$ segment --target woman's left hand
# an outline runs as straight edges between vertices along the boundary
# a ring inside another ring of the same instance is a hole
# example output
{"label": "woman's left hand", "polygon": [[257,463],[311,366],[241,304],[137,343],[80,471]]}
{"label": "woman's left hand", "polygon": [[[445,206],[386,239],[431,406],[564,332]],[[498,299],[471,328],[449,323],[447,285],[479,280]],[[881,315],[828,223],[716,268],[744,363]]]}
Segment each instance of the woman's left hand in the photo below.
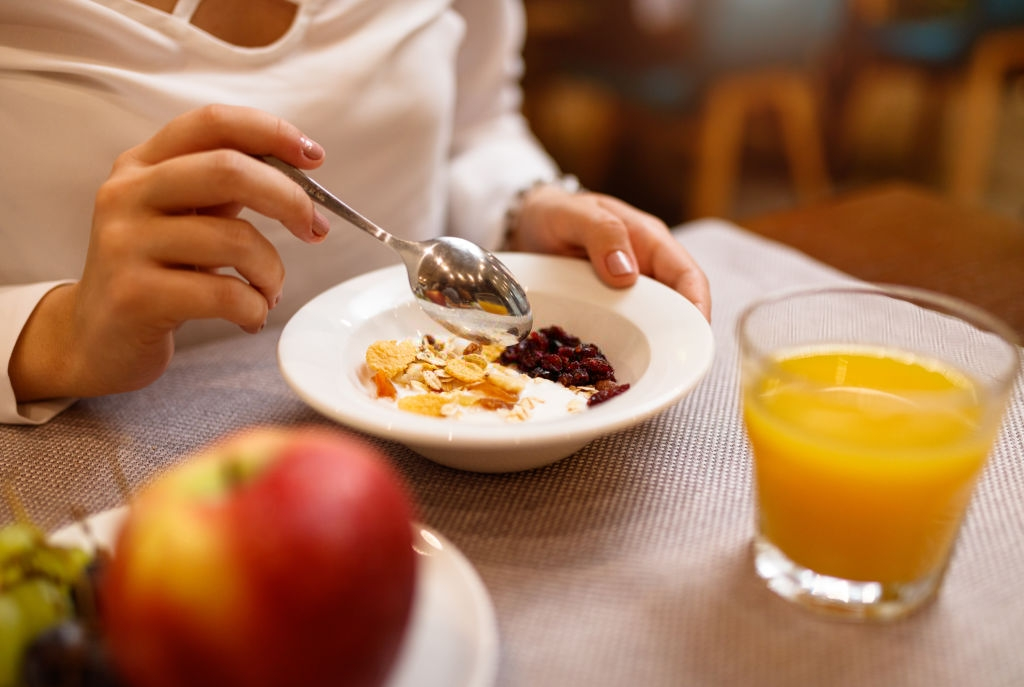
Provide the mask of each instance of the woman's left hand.
{"label": "woman's left hand", "polygon": [[672,235],[663,221],[614,197],[592,192],[571,193],[553,185],[542,185],[528,192],[522,200],[509,248],[516,250],[582,257],[588,257],[601,281],[613,287],[628,287],[635,283],[639,274],[647,275],[673,288],[690,300],[709,321],[711,313],[710,288],[705,274],[683,246]]}

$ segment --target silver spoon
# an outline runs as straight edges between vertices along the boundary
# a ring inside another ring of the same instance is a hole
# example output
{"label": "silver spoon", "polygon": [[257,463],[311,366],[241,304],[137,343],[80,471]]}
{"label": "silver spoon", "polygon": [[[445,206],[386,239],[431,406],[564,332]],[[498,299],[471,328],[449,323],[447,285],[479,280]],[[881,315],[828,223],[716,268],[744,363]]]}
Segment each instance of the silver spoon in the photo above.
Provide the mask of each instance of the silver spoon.
{"label": "silver spoon", "polygon": [[457,335],[476,342],[510,345],[525,337],[531,330],[533,321],[531,309],[524,290],[506,266],[493,255],[470,241],[456,237],[441,237],[424,241],[409,241],[392,235],[350,207],[301,170],[273,156],[258,156],[265,162],[281,171],[298,184],[315,202],[381,241],[399,253],[407,268],[409,283],[420,307],[432,318]]}

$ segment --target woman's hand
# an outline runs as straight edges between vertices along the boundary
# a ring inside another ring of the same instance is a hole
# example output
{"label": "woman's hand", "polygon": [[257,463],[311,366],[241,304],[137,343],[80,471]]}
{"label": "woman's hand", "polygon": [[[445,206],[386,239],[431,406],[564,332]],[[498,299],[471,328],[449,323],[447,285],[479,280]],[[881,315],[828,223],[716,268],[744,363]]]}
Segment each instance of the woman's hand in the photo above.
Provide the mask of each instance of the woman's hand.
{"label": "woman's hand", "polygon": [[518,214],[510,248],[517,250],[587,257],[602,281],[613,287],[626,287],[635,283],[638,274],[645,274],[673,288],[689,299],[709,321],[711,313],[710,290],[706,276],[686,250],[670,233],[666,225],[659,219],[615,198],[597,193],[571,193],[554,186],[542,185],[526,193]]}
{"label": "woman's hand", "polygon": [[[254,226],[236,216],[245,207],[278,220],[302,241],[316,242],[325,237],[329,224],[295,182],[250,155],[271,154],[306,170],[319,166],[325,152],[290,124],[258,110],[225,106],[208,106],[179,116],[144,143],[121,154],[97,194],[86,263],[80,282],[54,289],[42,299],[23,330],[12,356],[9,372],[19,402],[57,397],[100,395],[142,388],[160,376],[173,356],[173,331],[189,319],[220,318],[236,323],[246,332],[259,332],[280,296],[285,269],[274,247]],[[237,274],[221,273],[221,268],[232,268]]]}

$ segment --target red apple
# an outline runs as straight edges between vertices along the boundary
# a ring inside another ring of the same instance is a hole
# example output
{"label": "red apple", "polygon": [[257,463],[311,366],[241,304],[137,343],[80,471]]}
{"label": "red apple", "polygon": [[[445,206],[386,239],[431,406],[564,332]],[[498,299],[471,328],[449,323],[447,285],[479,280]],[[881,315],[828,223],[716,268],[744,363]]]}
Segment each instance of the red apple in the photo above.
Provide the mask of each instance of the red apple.
{"label": "red apple", "polygon": [[361,439],[325,429],[254,429],[212,446],[165,473],[141,491],[131,506],[100,589],[103,619],[115,665],[131,687],[270,687],[366,686],[382,684],[396,658],[409,619],[414,592],[416,562],[412,544],[412,505],[406,490],[383,456]]}

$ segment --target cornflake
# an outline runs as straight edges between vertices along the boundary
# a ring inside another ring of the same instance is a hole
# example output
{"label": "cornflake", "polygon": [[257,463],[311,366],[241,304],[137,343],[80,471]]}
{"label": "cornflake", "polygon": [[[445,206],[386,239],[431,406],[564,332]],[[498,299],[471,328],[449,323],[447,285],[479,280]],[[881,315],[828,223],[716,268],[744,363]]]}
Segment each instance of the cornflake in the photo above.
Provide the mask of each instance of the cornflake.
{"label": "cornflake", "polygon": [[365,357],[367,366],[375,372],[379,372],[389,379],[394,377],[408,366],[416,357],[418,350],[416,344],[412,341],[381,340],[375,342],[367,349]]}

